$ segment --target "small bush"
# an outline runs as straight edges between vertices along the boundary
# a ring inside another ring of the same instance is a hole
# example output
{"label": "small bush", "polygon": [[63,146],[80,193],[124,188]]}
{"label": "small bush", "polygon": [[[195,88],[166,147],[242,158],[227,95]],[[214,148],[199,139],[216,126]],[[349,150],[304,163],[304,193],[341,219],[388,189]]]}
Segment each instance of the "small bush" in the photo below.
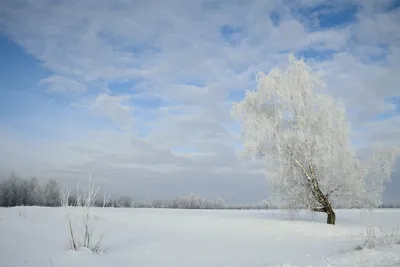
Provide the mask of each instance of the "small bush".
{"label": "small bush", "polygon": [[399,227],[384,229],[381,227],[375,227],[371,226],[367,228],[366,233],[366,239],[364,243],[364,244],[356,246],[355,250],[372,249],[377,247],[381,247],[390,246],[396,244],[400,244],[400,234]]}
{"label": "small bush", "polygon": [[[106,234],[100,234],[100,235],[96,242],[93,237],[94,228],[93,221],[97,221],[100,219],[96,216],[92,216],[91,209],[94,206],[97,199],[97,194],[98,190],[95,190],[93,184],[92,186],[89,180],[89,185],[83,194],[77,192],[77,197],[75,203],[71,204],[70,197],[70,191],[66,190],[65,185],[62,189],[60,195],[61,205],[65,208],[68,227],[69,242],[66,248],[76,251],[82,248],[86,248],[94,253],[98,253],[104,251],[101,247],[101,244]],[[74,222],[74,218],[71,212],[71,207],[77,207],[81,215],[81,230],[77,233],[81,233],[80,238],[77,234],[76,228]]]}

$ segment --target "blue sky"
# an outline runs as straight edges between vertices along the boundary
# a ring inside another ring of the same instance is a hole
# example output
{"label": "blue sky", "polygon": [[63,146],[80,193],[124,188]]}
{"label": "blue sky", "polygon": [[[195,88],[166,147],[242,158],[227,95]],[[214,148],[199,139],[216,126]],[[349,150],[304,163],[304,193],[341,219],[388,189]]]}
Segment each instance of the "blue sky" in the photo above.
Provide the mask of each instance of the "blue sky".
{"label": "blue sky", "polygon": [[[165,195],[187,193],[193,189],[184,178],[200,179],[199,193],[207,194],[207,185],[200,175],[225,182],[216,183],[222,188],[213,191],[231,196],[231,190],[240,190],[240,185],[250,183],[242,197],[232,201],[256,201],[265,197],[266,190],[259,189],[259,184],[264,182],[262,168],[258,166],[249,169],[235,157],[240,144],[238,126],[230,119],[229,111],[232,101],[240,100],[247,89],[255,89],[255,73],[286,64],[288,52],[303,57],[315,67],[324,69],[328,89],[334,96],[343,100],[349,112],[354,134],[354,143],[363,146],[382,138],[389,144],[399,144],[400,111],[399,107],[400,87],[396,74],[400,73],[400,35],[397,29],[400,1],[324,1],[318,0],[296,1],[202,1],[172,2],[156,1],[137,3],[99,1],[95,9],[88,1],[70,2],[7,0],[0,3],[0,136],[9,150],[24,154],[21,158],[2,155],[6,160],[0,167],[4,173],[15,171],[23,175],[33,175],[63,179],[75,179],[76,169],[83,176],[90,171],[114,191],[133,188],[140,183],[144,190],[151,191],[151,181],[166,177],[171,180]],[[237,180],[227,186],[226,176]],[[113,184],[126,184],[125,188],[116,188]],[[139,177],[150,177],[145,182]],[[154,9],[151,2],[160,8]]]}

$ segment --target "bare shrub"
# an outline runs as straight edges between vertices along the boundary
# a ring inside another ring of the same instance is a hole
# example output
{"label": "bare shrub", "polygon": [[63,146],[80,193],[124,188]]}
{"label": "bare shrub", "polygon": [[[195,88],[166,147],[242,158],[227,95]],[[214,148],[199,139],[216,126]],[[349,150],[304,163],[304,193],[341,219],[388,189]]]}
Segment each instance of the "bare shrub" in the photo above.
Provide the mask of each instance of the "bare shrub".
{"label": "bare shrub", "polygon": [[106,207],[110,207],[111,205],[111,195],[108,195],[106,196],[105,192],[103,196],[102,206],[103,208]]}
{"label": "bare shrub", "polygon": [[68,227],[69,242],[66,249],[70,249],[76,251],[79,249],[79,246],[76,239],[75,234],[74,228],[72,224],[71,211],[71,206],[72,206],[69,202],[70,194],[70,190],[67,190],[64,184],[60,192],[60,199],[61,205],[65,210]]}
{"label": "bare shrub", "polygon": [[[65,184],[63,187],[60,194],[61,205],[65,208],[66,214],[66,219],[68,224],[69,242],[67,248],[76,251],[83,247],[95,253],[103,252],[101,245],[105,235],[104,233],[100,234],[96,241],[94,238],[94,226],[93,222],[99,220],[99,216],[93,216],[91,211],[95,204],[97,197],[98,189],[95,189],[90,179],[86,189],[81,194],[77,186],[77,197],[75,203],[71,203],[70,198],[70,191],[66,189]],[[80,229],[82,231],[76,231],[77,226],[73,223],[75,218],[70,210],[73,208],[81,214]],[[77,236],[76,233],[80,233],[82,234]]]}
{"label": "bare shrub", "polygon": [[21,218],[25,218],[26,216],[24,212],[22,211],[19,212],[19,217]]}
{"label": "bare shrub", "polygon": [[390,229],[385,229],[381,227],[375,227],[371,226],[367,228],[365,235],[366,235],[366,239],[364,243],[364,244],[356,246],[355,250],[372,249],[378,247],[383,247],[390,246],[396,244],[400,244],[400,232],[399,227],[389,228]]}

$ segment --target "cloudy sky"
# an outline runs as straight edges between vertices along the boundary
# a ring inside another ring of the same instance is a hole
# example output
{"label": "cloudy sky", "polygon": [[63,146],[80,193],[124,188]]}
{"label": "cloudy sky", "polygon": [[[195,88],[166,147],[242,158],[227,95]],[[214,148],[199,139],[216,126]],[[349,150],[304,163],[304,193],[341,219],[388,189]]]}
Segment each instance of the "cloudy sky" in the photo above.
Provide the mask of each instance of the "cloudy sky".
{"label": "cloudy sky", "polygon": [[[41,0],[1,0],[0,6],[0,170],[3,175],[13,171],[20,175],[67,180],[87,179],[90,173],[97,184],[107,192],[144,197],[166,197],[194,192],[209,197],[221,196],[231,202],[256,202],[266,197],[268,191],[262,168],[258,163],[242,163],[237,156],[240,146],[239,126],[228,116],[232,102],[240,100],[246,90],[255,89],[255,73],[286,64],[288,52],[305,57],[313,66],[324,70],[328,88],[333,95],[345,102],[351,122],[354,146],[363,147],[377,141],[398,146],[400,141],[400,2],[383,0],[348,1],[226,0],[117,0],[113,1],[91,0],[67,1]],[[400,173],[395,174],[385,197],[387,202],[400,202]]]}

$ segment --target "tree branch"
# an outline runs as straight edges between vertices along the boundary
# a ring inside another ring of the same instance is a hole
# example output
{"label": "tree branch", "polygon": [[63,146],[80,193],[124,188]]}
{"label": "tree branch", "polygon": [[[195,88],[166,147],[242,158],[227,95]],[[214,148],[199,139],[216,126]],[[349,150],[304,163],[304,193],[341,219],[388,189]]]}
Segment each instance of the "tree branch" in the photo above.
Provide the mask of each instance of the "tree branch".
{"label": "tree branch", "polygon": [[340,186],[338,186],[338,187],[329,191],[326,195],[326,197],[328,197],[333,193],[339,190],[340,188]]}
{"label": "tree branch", "polygon": [[320,207],[316,208],[311,208],[312,211],[317,212],[322,212],[326,213],[326,209],[323,207]]}

